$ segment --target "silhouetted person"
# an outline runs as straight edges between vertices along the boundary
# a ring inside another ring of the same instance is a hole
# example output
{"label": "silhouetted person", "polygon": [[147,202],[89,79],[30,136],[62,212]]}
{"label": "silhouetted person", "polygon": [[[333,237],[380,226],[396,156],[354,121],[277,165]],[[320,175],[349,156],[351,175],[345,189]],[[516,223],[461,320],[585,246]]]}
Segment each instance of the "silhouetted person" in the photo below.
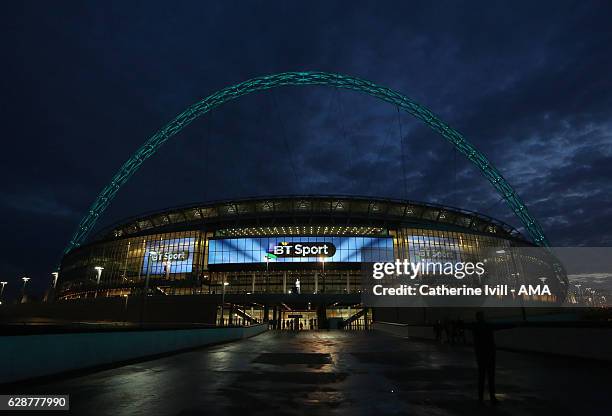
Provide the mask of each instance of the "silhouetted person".
{"label": "silhouetted person", "polygon": [[446,342],[450,345],[452,345],[453,341],[452,336],[453,338],[452,332],[453,330],[452,325],[452,320],[451,322],[448,318],[446,319],[445,319],[443,324],[445,336],[446,336]]}
{"label": "silhouetted person", "polygon": [[438,319],[434,325],[434,329],[435,337],[436,341],[441,343],[442,339],[442,322],[439,320]]}
{"label": "silhouetted person", "polygon": [[478,397],[480,402],[483,402],[484,391],[485,375],[488,380],[489,393],[490,401],[494,404],[498,402],[495,396],[495,367],[496,349],[495,345],[493,327],[485,321],[483,312],[479,310],[476,314],[476,323],[472,326],[473,334],[474,346],[478,368]]}
{"label": "silhouetted person", "polygon": [[463,320],[462,319],[458,319],[456,323],[457,337],[457,342],[459,342],[465,345],[466,343],[465,328],[465,324]]}

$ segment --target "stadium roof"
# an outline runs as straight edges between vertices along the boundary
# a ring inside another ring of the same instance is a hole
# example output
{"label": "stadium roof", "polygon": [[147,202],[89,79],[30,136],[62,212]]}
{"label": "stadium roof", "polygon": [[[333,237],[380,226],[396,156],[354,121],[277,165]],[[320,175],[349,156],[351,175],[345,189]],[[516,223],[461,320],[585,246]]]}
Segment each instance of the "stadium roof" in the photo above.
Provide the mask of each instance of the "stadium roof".
{"label": "stadium roof", "polygon": [[161,232],[171,229],[186,229],[192,225],[215,224],[238,227],[242,224],[257,224],[261,221],[276,221],[273,223],[299,223],[307,219],[312,223],[325,219],[341,224],[349,220],[357,220],[363,223],[396,225],[401,224],[428,224],[433,226],[458,228],[474,232],[527,241],[521,233],[513,227],[503,222],[482,214],[457,208],[434,204],[405,200],[352,196],[303,195],[295,196],[260,197],[208,202],[170,208],[160,211],[151,212],[132,217],[104,228],[93,236],[90,240],[109,239]]}

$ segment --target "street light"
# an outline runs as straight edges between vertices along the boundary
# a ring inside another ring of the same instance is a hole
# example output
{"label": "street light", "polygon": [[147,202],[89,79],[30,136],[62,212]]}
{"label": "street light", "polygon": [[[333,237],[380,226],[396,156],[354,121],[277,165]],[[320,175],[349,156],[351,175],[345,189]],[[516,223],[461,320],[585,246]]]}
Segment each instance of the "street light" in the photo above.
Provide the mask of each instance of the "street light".
{"label": "street light", "polygon": [[104,269],[104,267],[100,266],[95,266],[94,269],[96,270],[97,276],[97,285],[95,295],[96,299],[97,298],[98,290],[98,285],[99,287],[102,272]]}
{"label": "street light", "polygon": [[1,286],[2,285],[0,289],[0,299],[1,301],[2,297],[5,285],[9,282],[6,281],[4,281],[0,282]]}
{"label": "street light", "polygon": [[221,315],[221,321],[223,327],[224,325],[224,305],[225,291],[225,287],[229,285],[229,282],[224,281],[222,287],[222,296]]}
{"label": "street light", "polygon": [[590,296],[586,298],[587,302],[587,306],[593,306],[592,301],[595,293],[594,289],[588,287],[584,290],[590,294]]}
{"label": "street light", "polygon": [[577,292],[578,304],[580,304],[581,300],[581,294],[580,287],[583,285],[579,284],[578,284],[573,285],[577,288]]}
{"label": "street light", "polygon": [[102,272],[104,269],[104,267],[100,266],[95,266],[94,269],[96,270],[97,276],[97,284],[99,285],[101,277]]}
{"label": "street light", "polygon": [[[541,277],[539,277],[538,280],[540,280],[542,283],[542,285],[545,285],[545,283],[548,278],[543,276]],[[542,298],[546,299],[543,295],[542,296],[538,296],[538,298]]]}
{"label": "street light", "polygon": [[53,277],[53,286],[55,289],[56,285],[58,279],[59,273],[57,272],[53,272],[51,273]]}
{"label": "street light", "polygon": [[546,282],[548,278],[546,277],[539,277],[538,280],[540,280],[542,283],[542,285],[545,285],[545,281]]}
{"label": "street light", "polygon": [[25,290],[27,282],[31,279],[25,276],[21,278],[23,282],[22,293],[22,303],[25,296]]}

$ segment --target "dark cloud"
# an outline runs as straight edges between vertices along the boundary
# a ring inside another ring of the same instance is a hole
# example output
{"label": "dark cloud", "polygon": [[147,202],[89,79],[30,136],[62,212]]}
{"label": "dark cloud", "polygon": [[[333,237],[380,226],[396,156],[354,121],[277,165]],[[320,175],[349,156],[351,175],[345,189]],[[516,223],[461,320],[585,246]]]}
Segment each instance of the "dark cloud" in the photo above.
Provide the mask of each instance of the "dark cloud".
{"label": "dark cloud", "polygon": [[[220,88],[257,75],[292,70],[324,70],[360,76],[401,91],[432,110],[479,147],[517,189],[542,224],[554,245],[612,245],[612,169],[612,104],[611,5],[607,2],[452,2],[431,4],[427,2],[338,2],[314,4],[255,2],[98,2],[64,2],[60,5],[25,1],[5,5],[1,20],[3,153],[0,211],[4,236],[0,272],[10,283],[14,295],[20,274],[31,275],[33,286],[41,290],[79,219],[122,163],[153,133],[189,105]],[[515,218],[476,169],[433,132],[406,114],[399,115],[394,107],[359,94],[320,87],[293,87],[249,96],[227,104],[195,122],[167,144],[128,182],[101,221],[107,224],[137,213],[195,201],[272,194],[316,193],[376,195],[437,202],[480,211],[518,226]]]}

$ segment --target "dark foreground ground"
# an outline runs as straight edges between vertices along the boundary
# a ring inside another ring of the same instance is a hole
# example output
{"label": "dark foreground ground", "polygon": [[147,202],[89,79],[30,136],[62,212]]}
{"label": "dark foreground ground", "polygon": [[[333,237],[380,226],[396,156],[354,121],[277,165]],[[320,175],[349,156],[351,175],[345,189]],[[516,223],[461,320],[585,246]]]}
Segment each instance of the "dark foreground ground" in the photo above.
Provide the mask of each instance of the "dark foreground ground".
{"label": "dark foreground ground", "polygon": [[610,365],[561,358],[498,352],[498,406],[479,405],[476,400],[476,372],[472,350],[465,347],[455,347],[392,337],[376,332],[321,331],[296,333],[270,332],[248,340],[217,346],[50,383],[36,385],[21,393],[71,394],[72,414],[95,415],[207,415],[213,414],[317,415],[343,414],[352,415],[471,415],[488,414],[511,415],[612,415],[612,374]]}

